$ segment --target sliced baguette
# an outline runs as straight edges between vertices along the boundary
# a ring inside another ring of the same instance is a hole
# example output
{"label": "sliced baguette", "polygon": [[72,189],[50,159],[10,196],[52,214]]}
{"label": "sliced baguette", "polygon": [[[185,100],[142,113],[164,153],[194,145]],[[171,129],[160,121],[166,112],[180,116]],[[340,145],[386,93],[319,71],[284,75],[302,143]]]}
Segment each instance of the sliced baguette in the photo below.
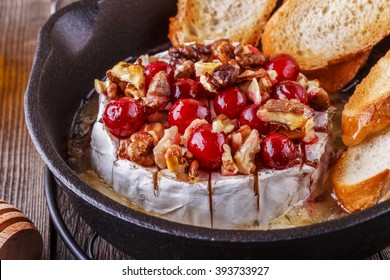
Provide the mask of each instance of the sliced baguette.
{"label": "sliced baguette", "polygon": [[342,141],[348,146],[352,146],[361,142],[366,138],[377,133],[387,127],[390,123],[390,51],[388,51],[386,55],[380,59],[376,65],[372,68],[367,76],[357,87],[354,93],[350,98],[344,108],[342,115]]}
{"label": "sliced baguette", "polygon": [[262,38],[262,48],[265,53],[271,55],[278,53],[288,53],[294,56],[300,64],[301,70],[308,77],[318,79],[323,87],[330,93],[336,92],[353,79],[357,72],[364,64],[373,46],[385,37],[390,34],[390,10],[388,0],[376,0],[368,1],[358,0],[354,1],[346,0],[335,1],[331,0],[315,0],[311,1],[299,0],[290,0],[284,2],[267,23]]}
{"label": "sliced baguette", "polygon": [[205,40],[210,39],[228,38],[234,41],[240,42],[244,44],[250,44],[257,45],[262,34],[265,24],[276,5],[277,0],[247,0],[237,1],[225,0],[213,1],[191,0],[178,0],[178,13],[175,18],[170,18],[169,32],[168,36],[171,41],[172,45],[177,45],[192,41],[201,43]]}
{"label": "sliced baguette", "polygon": [[341,89],[345,86],[353,79],[360,68],[363,67],[369,56],[371,52],[371,48],[370,50],[360,53],[356,55],[351,59],[344,62],[333,64],[329,64],[327,67],[315,70],[309,71],[302,71],[310,80],[317,79],[320,81],[321,87],[325,89],[329,93],[334,93]]}
{"label": "sliced baguette", "polygon": [[383,198],[389,197],[390,170],[390,132],[388,131],[368,139],[359,145],[349,148],[337,162],[333,168],[331,177],[333,186],[338,199],[346,210],[353,212],[365,209],[375,204]]}
{"label": "sliced baguette", "polygon": [[342,0],[338,1],[330,0],[315,0],[311,1],[301,0],[290,0],[284,2],[267,23],[262,39],[263,51],[268,54],[281,53],[285,52],[294,56],[298,61],[303,71],[325,68],[329,65],[349,60],[359,53],[367,51],[382,39],[390,34],[390,9],[388,0],[372,0],[368,1],[360,0]]}

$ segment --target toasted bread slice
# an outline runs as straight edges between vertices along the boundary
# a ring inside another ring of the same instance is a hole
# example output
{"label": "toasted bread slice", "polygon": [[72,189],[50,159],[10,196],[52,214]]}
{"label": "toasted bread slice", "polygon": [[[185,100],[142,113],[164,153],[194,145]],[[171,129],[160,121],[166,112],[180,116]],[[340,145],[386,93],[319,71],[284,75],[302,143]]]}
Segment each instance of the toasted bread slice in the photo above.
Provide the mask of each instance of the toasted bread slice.
{"label": "toasted bread slice", "polygon": [[380,134],[368,139],[359,145],[349,148],[337,162],[332,170],[332,184],[338,199],[346,210],[353,212],[365,209],[375,204],[383,198],[389,198],[390,168],[390,133],[388,130]]}
{"label": "toasted bread slice", "polygon": [[311,1],[301,0],[290,0],[284,2],[282,6],[276,11],[266,25],[262,40],[263,51],[267,54],[288,53],[294,56],[298,61],[303,72],[326,68],[330,64],[335,64],[350,60],[358,54],[369,50],[384,37],[390,34],[390,10],[388,0],[355,1],[345,0],[336,1],[330,0],[315,0]]}
{"label": "toasted bread slice", "polygon": [[193,41],[201,43],[205,40],[210,39],[228,38],[232,40],[246,44],[258,45],[259,41],[266,23],[276,5],[277,0],[247,0],[237,1],[225,0],[213,1],[191,0],[178,0],[178,13],[175,17],[170,19],[169,34],[168,36],[173,46]]}
{"label": "toasted bread slice", "polygon": [[371,135],[375,134],[387,127],[390,123],[390,51],[388,51],[386,55],[380,59],[376,65],[372,68],[367,76],[357,87],[354,93],[345,106],[342,115],[342,141],[348,146],[356,145]]}
{"label": "toasted bread slice", "polygon": [[363,67],[369,56],[371,52],[371,48],[370,50],[364,52],[356,55],[351,59],[347,61],[339,63],[329,65],[325,68],[309,71],[303,71],[306,76],[310,79],[317,79],[320,81],[321,87],[325,89],[329,93],[334,93],[341,89],[349,83],[355,76],[361,67]]}

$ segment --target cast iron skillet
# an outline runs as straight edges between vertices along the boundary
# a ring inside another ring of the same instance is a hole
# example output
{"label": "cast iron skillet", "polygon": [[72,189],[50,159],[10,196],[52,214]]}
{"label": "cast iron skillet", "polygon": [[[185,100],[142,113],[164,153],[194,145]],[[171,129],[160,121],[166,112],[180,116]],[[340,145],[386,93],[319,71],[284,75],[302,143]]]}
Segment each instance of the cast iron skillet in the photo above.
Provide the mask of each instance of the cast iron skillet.
{"label": "cast iron skillet", "polygon": [[300,228],[266,231],[217,230],[180,224],[153,217],[125,207],[96,191],[81,180],[66,162],[66,141],[72,119],[81,101],[93,86],[94,78],[103,76],[105,71],[118,61],[130,56],[136,56],[161,46],[168,46],[167,34],[168,18],[176,13],[176,4],[174,0],[156,1],[151,0],[135,1],[90,0],[74,3],[51,16],[40,32],[35,59],[25,97],[25,108],[27,125],[33,141],[42,158],[67,194],[76,210],[93,229],[112,244],[135,258],[154,259],[180,258],[185,259],[231,259],[286,259],[365,258],[390,244],[390,200],[361,212],[337,220]]}

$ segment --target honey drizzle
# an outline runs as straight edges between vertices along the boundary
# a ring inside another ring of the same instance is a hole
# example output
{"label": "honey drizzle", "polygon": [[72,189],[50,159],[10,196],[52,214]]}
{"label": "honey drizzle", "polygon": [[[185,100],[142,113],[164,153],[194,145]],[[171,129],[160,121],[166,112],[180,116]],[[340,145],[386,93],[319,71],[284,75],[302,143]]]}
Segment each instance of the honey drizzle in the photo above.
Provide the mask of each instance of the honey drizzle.
{"label": "honey drizzle", "polygon": [[257,196],[257,210],[260,211],[260,182],[259,178],[260,174],[260,170],[264,167],[259,156],[258,155],[255,159],[256,171],[255,169],[254,180],[254,195]]}
{"label": "honey drizzle", "polygon": [[209,204],[210,212],[211,228],[213,228],[213,214],[212,199],[212,195],[211,178],[211,172],[209,172],[208,185]]}
{"label": "honey drizzle", "polygon": [[158,178],[158,176],[159,170],[158,170],[154,172],[153,175],[153,181],[154,193],[155,195],[159,193]]}
{"label": "honey drizzle", "polygon": [[259,168],[257,164],[256,166],[256,170],[254,176],[254,187],[253,185],[254,190],[254,194],[257,198],[257,210],[259,211],[260,207],[259,209],[260,204],[259,206],[260,201],[259,188]]}

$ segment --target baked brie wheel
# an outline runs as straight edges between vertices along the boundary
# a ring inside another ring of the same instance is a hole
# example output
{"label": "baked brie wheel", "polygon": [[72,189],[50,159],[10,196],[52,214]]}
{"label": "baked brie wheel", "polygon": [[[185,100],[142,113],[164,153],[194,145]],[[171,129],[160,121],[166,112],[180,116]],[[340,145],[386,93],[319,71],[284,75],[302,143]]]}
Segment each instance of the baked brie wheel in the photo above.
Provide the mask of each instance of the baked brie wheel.
{"label": "baked brie wheel", "polygon": [[107,72],[107,78],[103,81],[95,80],[95,88],[99,95],[99,113],[93,126],[91,144],[91,156],[92,166],[101,178],[117,192],[148,213],[177,222],[199,226],[223,229],[249,229],[264,227],[307,199],[327,168],[331,149],[327,127],[329,100],[327,93],[320,87],[317,80],[310,81],[303,76],[295,59],[285,54],[267,57],[254,47],[223,39],[203,44],[189,43],[152,56],[143,55],[134,63],[120,62]]}

